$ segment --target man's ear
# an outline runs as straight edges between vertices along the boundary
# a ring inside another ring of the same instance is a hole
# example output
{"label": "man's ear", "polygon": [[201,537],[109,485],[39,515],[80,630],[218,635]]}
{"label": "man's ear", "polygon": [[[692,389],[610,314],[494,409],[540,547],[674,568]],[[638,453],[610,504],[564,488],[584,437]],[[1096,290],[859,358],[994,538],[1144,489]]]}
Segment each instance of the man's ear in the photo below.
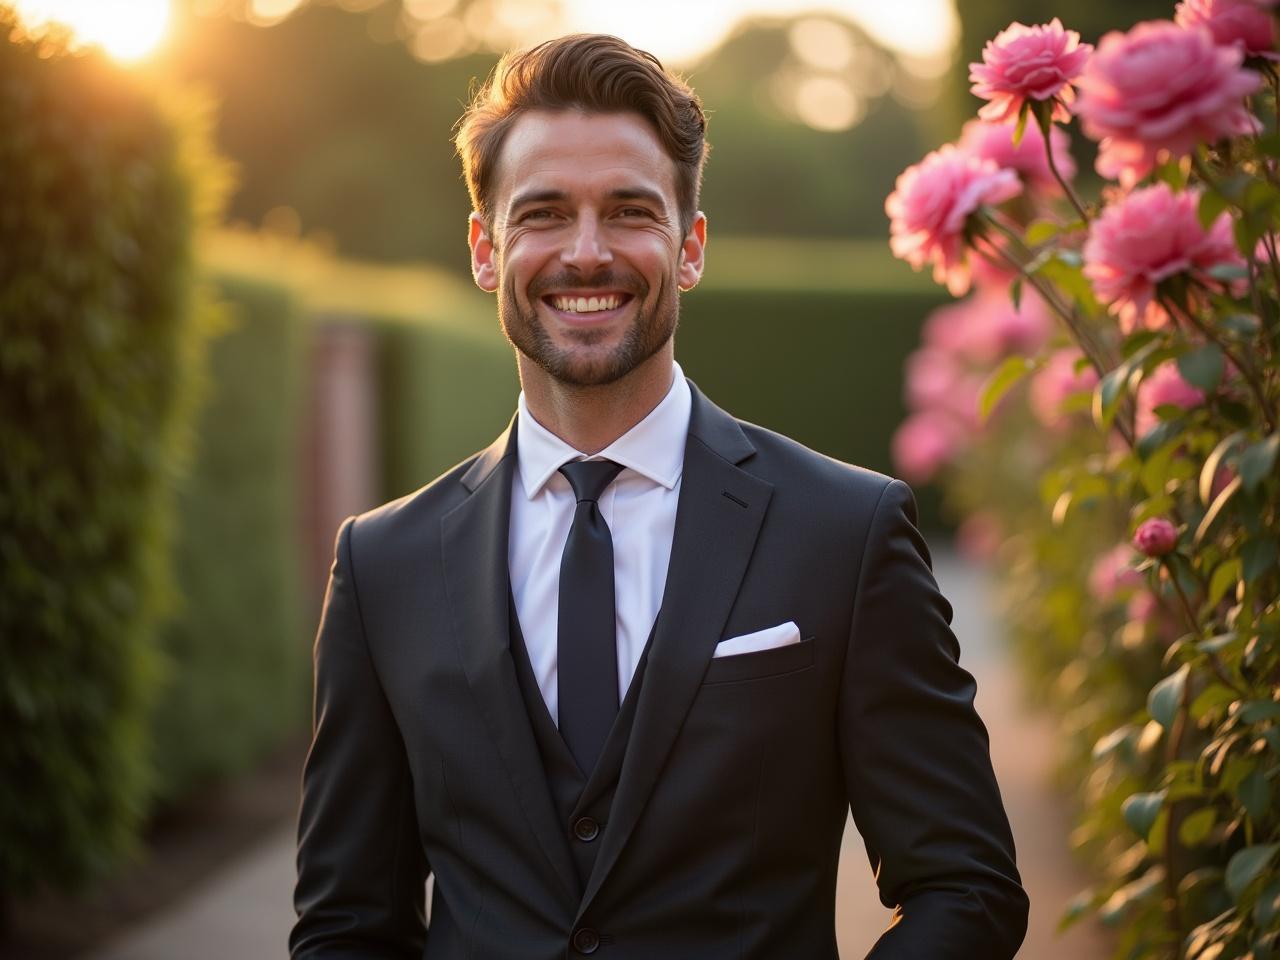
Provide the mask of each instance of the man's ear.
{"label": "man's ear", "polygon": [[707,239],[707,218],[703,212],[699,211],[695,215],[688,233],[683,241],[678,265],[677,278],[680,289],[686,291],[697,285],[703,272],[705,250]]}
{"label": "man's ear", "polygon": [[496,262],[496,247],[479,213],[472,212],[469,219],[469,232],[468,241],[471,252],[471,264],[474,281],[481,290],[492,293],[498,289],[498,270]]}

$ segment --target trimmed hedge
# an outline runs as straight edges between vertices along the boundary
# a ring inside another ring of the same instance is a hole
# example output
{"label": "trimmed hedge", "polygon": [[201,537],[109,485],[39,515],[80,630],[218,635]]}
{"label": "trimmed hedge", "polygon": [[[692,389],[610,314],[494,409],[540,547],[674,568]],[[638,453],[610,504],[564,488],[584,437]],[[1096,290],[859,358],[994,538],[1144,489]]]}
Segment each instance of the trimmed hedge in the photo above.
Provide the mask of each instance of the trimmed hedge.
{"label": "trimmed hedge", "polygon": [[209,347],[209,396],[198,423],[199,442],[193,466],[179,497],[175,571],[181,596],[179,609],[160,634],[169,678],[151,720],[157,797],[175,799],[209,781],[241,772],[306,724],[309,702],[308,637],[301,579],[299,446],[302,420],[302,367],[305,330],[294,297],[281,287],[222,276],[217,283],[220,298],[231,306],[232,323]]}
{"label": "trimmed hedge", "polygon": [[158,677],[153,631],[172,598],[168,566],[173,484],[182,468],[208,311],[193,282],[192,234],[201,217],[215,211],[226,171],[209,151],[208,114],[187,104],[162,104],[135,79],[96,54],[69,55],[56,39],[24,37],[11,11],[0,8],[0,370],[0,704],[0,896],[28,891],[42,883],[72,887],[101,872],[130,847],[147,798],[146,709]]}

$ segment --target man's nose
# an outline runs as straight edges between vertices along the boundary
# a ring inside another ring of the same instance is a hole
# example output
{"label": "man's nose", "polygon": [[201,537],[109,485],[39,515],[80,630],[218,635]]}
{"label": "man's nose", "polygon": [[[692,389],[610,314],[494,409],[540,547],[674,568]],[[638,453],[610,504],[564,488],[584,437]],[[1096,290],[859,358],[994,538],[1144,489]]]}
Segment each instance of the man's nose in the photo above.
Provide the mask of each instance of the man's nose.
{"label": "man's nose", "polygon": [[612,262],[612,254],[609,248],[605,234],[598,219],[593,215],[588,214],[579,218],[561,254],[561,260],[564,265],[588,275]]}

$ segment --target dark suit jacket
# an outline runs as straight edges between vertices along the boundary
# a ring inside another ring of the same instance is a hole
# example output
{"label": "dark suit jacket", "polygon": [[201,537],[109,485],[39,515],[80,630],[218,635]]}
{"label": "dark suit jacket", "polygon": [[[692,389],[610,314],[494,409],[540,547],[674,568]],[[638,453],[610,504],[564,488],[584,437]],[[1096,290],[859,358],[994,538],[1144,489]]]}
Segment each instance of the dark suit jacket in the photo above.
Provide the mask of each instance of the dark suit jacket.
{"label": "dark suit jacket", "polygon": [[[949,604],[937,590],[909,488],[902,482],[830,459],[718,409],[695,389],[668,580],[610,819],[600,832],[595,869],[582,892],[571,861],[571,827],[558,821],[509,654],[507,544],[514,447],[511,428],[490,447],[417,492],[342,524],[316,644],[314,740],[303,779],[293,957],[543,960],[578,956],[571,944],[578,929],[599,932],[598,957],[608,960],[824,960],[837,957],[834,924],[837,859],[848,809],[864,839],[884,903],[901,914],[871,952],[877,960],[982,960],[1013,957],[1024,935],[1027,907],[970,675],[959,666]],[[716,642],[790,620],[800,625],[804,643],[712,660]],[[423,889],[428,874],[435,875],[430,927],[424,925]]]}

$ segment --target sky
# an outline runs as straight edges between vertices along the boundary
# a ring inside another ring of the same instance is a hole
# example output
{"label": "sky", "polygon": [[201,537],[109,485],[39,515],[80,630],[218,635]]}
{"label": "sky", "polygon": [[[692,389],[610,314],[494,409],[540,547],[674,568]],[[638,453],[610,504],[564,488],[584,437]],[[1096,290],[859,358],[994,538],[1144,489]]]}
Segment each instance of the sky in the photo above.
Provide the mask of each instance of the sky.
{"label": "sky", "polygon": [[[613,33],[673,65],[689,65],[718,44],[743,20],[763,16],[789,16],[804,13],[833,13],[850,17],[886,46],[922,63],[945,63],[958,36],[959,22],[952,0],[718,0],[558,0],[566,30]],[[69,24],[84,41],[101,43],[112,55],[126,61],[144,57],[162,43],[173,19],[170,0],[17,0],[18,11],[32,23],[53,19]],[[265,23],[286,16],[304,0],[246,0]],[[447,18],[458,0],[404,0],[406,7],[434,17]],[[504,6],[517,17],[528,3],[498,1],[494,7]],[[344,6],[371,6],[370,0],[345,0]]]}

